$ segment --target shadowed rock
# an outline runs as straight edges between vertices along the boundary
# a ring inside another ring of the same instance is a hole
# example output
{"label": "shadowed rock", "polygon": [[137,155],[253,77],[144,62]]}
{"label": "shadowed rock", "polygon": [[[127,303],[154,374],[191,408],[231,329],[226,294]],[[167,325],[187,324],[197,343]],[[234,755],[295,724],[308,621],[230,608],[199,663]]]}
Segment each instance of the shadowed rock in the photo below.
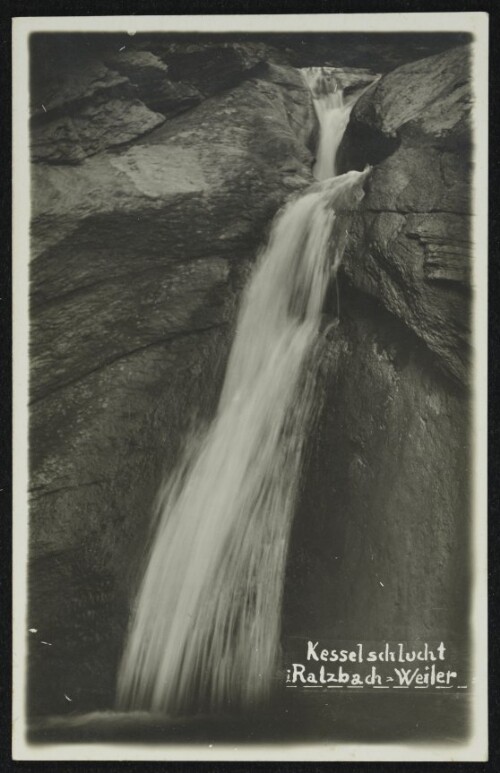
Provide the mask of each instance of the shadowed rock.
{"label": "shadowed rock", "polygon": [[[367,195],[352,226],[344,268],[349,280],[356,288],[377,298],[395,315],[424,341],[437,356],[440,367],[460,382],[467,383],[470,319],[471,229],[470,189],[471,179],[471,132],[469,122],[471,106],[469,47],[460,47],[440,55],[402,66],[386,76],[357,103],[344,140],[344,166],[361,168],[379,160],[367,185]],[[373,158],[372,148],[381,149],[380,136],[386,137],[387,155],[386,160]]]}
{"label": "shadowed rock", "polygon": [[[73,166],[60,163],[34,165],[32,181],[33,201],[31,282],[31,557],[30,618],[53,647],[32,640],[32,709],[35,713],[110,705],[113,700],[115,669],[125,633],[130,597],[147,534],[153,500],[165,470],[171,468],[192,425],[212,416],[218,396],[240,291],[270,220],[289,194],[310,184],[312,158],[307,146],[315,117],[308,89],[296,70],[282,70],[264,74],[210,99],[121,148],[96,153]],[[162,65],[141,53],[118,62],[116,53],[113,60],[149,104],[160,98]],[[89,118],[96,144],[106,145],[108,129],[93,117]],[[94,105],[94,91],[81,87],[76,105]],[[54,161],[60,160],[61,144],[47,136],[48,147],[54,149]],[[72,104],[70,91],[59,109]]]}

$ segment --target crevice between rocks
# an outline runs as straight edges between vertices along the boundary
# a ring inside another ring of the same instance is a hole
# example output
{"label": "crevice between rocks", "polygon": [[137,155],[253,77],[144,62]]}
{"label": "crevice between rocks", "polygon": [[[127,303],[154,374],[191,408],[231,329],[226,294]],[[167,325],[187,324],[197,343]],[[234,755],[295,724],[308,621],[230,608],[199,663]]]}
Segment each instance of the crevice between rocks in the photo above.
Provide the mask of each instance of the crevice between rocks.
{"label": "crevice between rocks", "polygon": [[384,161],[398,150],[401,144],[401,139],[398,135],[390,137],[379,130],[361,123],[351,117],[344,136],[338,151],[338,166],[340,174],[353,170],[362,171],[367,165],[376,166]]}

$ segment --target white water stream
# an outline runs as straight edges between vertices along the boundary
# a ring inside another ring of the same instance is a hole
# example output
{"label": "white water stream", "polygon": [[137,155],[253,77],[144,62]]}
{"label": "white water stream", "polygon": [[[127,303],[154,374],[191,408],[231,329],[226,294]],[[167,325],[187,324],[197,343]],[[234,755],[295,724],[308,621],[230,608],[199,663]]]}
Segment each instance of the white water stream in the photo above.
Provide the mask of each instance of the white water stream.
{"label": "white water stream", "polygon": [[368,172],[351,172],[332,179],[335,154],[347,121],[341,91],[318,97],[321,134],[318,175],[331,178],[316,184],[286,206],[275,219],[268,244],[261,254],[244,295],[217,414],[208,430],[164,485],[159,500],[156,531],[136,602],[118,680],[118,707],[173,713],[251,705],[267,696],[275,679],[279,655],[281,606],[288,541],[296,502],[304,442],[307,438],[315,403],[315,386],[319,355],[318,343],[326,290],[342,258],[347,216],[362,196],[362,184]]}

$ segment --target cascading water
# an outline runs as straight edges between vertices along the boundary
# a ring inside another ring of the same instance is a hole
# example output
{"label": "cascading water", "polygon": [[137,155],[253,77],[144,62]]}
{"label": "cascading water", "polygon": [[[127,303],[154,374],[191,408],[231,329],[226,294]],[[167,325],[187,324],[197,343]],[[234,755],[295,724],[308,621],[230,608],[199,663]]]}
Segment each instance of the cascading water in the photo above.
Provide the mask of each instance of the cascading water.
{"label": "cascading water", "polygon": [[313,96],[313,102],[320,129],[316,160],[313,171],[315,178],[319,180],[328,179],[337,174],[336,161],[337,152],[346,129],[353,106],[359,98],[379,77],[369,76],[370,82],[361,92],[358,91],[345,98],[344,90],[340,88],[331,68],[316,68],[310,67],[302,71]]}
{"label": "cascading water", "polygon": [[[260,256],[243,299],[218,411],[209,429],[166,484],[159,499],[156,528],[119,673],[118,698],[119,707],[176,713],[234,706],[251,706],[267,696],[276,677],[279,653],[280,617],[286,556],[300,473],[302,452],[314,409],[316,373],[320,360],[320,329],[326,289],[341,260],[348,216],[362,196],[366,171],[345,174],[316,184],[285,207],[275,220],[268,245]],[[334,157],[340,131],[337,127],[325,144],[325,156]],[[330,125],[346,122],[335,107]]]}

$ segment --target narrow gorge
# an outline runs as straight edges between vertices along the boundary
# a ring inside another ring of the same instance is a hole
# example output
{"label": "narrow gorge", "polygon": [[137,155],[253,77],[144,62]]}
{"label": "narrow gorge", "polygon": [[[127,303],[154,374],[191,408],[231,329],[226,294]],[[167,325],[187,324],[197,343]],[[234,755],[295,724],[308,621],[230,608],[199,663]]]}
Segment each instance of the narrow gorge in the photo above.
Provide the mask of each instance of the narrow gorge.
{"label": "narrow gorge", "polygon": [[[177,716],[250,710],[267,702],[275,712],[295,712],[303,729],[322,726],[309,699],[283,695],[283,670],[311,638],[340,642],[446,642],[457,663],[467,670],[470,651],[470,422],[471,206],[472,160],[470,41],[466,35],[346,35],[185,37],[160,35],[33,35],[31,42],[32,155],[29,650],[28,706],[41,740],[48,738],[46,720],[102,712],[147,710]],[[450,732],[464,733],[464,713],[452,704]]]}

